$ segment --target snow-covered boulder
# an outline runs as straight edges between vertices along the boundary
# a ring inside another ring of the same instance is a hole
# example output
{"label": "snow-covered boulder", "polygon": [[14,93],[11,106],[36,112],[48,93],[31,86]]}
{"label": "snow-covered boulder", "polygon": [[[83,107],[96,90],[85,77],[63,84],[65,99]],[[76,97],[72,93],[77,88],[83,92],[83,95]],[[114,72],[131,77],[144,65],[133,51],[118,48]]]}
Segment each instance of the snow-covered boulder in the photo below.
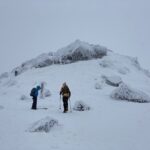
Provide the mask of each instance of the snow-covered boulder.
{"label": "snow-covered boulder", "polygon": [[90,110],[90,107],[82,101],[76,101],[76,103],[74,105],[73,109],[77,111],[83,111]]}
{"label": "snow-covered boulder", "polygon": [[104,84],[105,81],[103,80],[101,81],[97,81],[95,84],[95,89],[97,89],[98,90],[103,88]]}
{"label": "snow-covered boulder", "polygon": [[57,126],[58,126],[58,121],[57,120],[50,117],[46,117],[46,118],[40,120],[32,124],[32,125],[29,129],[28,131],[31,132],[46,132],[47,133],[48,132],[53,128]]}
{"label": "snow-covered boulder", "polygon": [[95,82],[95,89],[102,89],[102,85],[101,84],[97,82],[96,84]]}
{"label": "snow-covered boulder", "polygon": [[44,91],[44,97],[50,97],[51,95],[51,94],[50,90],[46,89]]}
{"label": "snow-covered boulder", "polygon": [[121,82],[122,84],[122,80],[121,77],[117,76],[107,76],[103,75],[102,77],[105,81],[107,85],[108,83],[108,85],[118,87]]}
{"label": "snow-covered boulder", "polygon": [[124,83],[122,83],[118,86],[120,87],[118,87],[111,93],[111,97],[114,99],[120,100],[124,100],[136,102],[143,103],[150,102],[150,97],[148,95],[141,91],[134,89],[130,87]]}

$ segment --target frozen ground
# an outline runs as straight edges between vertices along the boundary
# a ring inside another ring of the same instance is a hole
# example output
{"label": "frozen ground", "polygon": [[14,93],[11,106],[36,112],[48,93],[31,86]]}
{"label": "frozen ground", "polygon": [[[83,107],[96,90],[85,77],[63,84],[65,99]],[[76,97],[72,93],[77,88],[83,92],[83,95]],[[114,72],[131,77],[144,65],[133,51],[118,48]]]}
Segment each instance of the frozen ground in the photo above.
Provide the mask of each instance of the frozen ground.
{"label": "frozen ground", "polygon": [[[117,87],[110,86],[105,83],[102,76],[119,76],[127,84],[134,88],[144,92],[145,93],[150,96],[150,79],[142,69],[133,61],[128,57],[123,56],[112,53],[108,53],[110,54],[102,59],[100,59],[85,61],[64,65],[52,65],[52,66],[39,69],[31,69],[16,77],[10,77],[1,81],[0,86],[0,149],[3,150],[92,150],[150,150],[150,134],[149,130],[150,124],[150,103],[139,103],[115,100],[111,98],[110,94]],[[59,109],[60,102],[59,91],[61,86],[64,81],[66,81],[72,92],[71,101],[71,106],[73,107],[76,101],[83,101],[92,108],[88,111],[84,111],[80,112],[76,111],[69,112],[64,114]],[[41,83],[43,81],[47,82],[46,88],[50,90],[52,95],[50,97],[42,99],[38,99],[38,108],[46,107],[49,109],[39,109],[35,111],[31,110],[32,100],[29,95],[31,88]],[[46,117],[51,117],[58,120],[58,126],[55,126],[49,133],[41,132],[29,132],[29,127],[35,122]],[[97,83],[101,84],[101,89],[95,89],[95,84]],[[23,100],[19,100],[22,95],[26,95],[27,99]]]}

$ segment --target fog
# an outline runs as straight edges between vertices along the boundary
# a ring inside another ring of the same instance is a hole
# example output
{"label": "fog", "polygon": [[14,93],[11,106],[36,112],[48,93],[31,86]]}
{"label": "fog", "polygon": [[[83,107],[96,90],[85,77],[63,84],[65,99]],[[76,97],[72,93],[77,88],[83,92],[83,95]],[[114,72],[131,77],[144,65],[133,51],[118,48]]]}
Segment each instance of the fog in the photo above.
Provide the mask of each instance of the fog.
{"label": "fog", "polygon": [[45,52],[54,51],[67,45],[77,39],[93,44],[103,45],[117,53],[131,56],[138,57],[140,64],[145,68],[150,69],[149,64],[150,66],[150,47],[149,43],[150,35],[150,2],[147,0],[80,0],[0,0],[0,69],[0,73],[7,71],[9,71],[23,62]]}

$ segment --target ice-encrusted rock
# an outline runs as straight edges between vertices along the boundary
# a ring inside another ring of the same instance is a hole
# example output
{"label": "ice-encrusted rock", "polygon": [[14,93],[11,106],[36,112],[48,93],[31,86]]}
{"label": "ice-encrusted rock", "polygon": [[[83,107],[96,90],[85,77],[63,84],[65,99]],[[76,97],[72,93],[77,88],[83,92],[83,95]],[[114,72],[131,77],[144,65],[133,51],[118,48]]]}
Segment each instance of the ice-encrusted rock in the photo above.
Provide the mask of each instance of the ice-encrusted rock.
{"label": "ice-encrusted rock", "polygon": [[67,46],[63,48],[58,50],[57,52],[53,52],[41,54],[41,55],[35,58],[25,62],[21,65],[13,69],[12,72],[13,75],[17,74],[18,75],[24,72],[29,69],[34,68],[39,68],[49,66],[53,64],[62,64],[71,63],[82,60],[88,60],[96,58],[102,58],[102,57],[107,55],[107,53],[108,49],[105,47],[97,45],[89,44],[85,42],[79,41],[81,40],[76,40],[76,41]]}
{"label": "ice-encrusted rock", "polygon": [[75,62],[81,60],[89,60],[93,58],[102,58],[102,57],[107,55],[108,48],[97,45],[89,44],[85,42],[79,41],[81,40],[76,40],[76,41],[72,43],[66,47],[63,48],[57,51],[57,55],[61,57],[61,59],[62,63],[66,63],[71,62],[69,63]]}
{"label": "ice-encrusted rock", "polygon": [[90,110],[90,106],[89,106],[82,101],[76,101],[74,105],[73,109],[77,111],[83,111]]}
{"label": "ice-encrusted rock", "polygon": [[32,124],[32,125],[29,129],[28,131],[31,132],[46,132],[46,133],[50,131],[50,130],[56,126],[58,126],[58,121],[57,120],[52,118],[48,116],[49,117],[46,117]]}
{"label": "ice-encrusted rock", "polygon": [[95,89],[98,89],[96,90],[101,89],[102,89],[104,85],[105,81],[103,80],[99,81],[98,80],[95,84]]}
{"label": "ice-encrusted rock", "polygon": [[95,82],[95,89],[102,89],[102,85],[101,84],[97,82],[96,84]]}
{"label": "ice-encrusted rock", "polygon": [[44,97],[50,97],[51,95],[51,94],[50,90],[46,89],[44,91]]}
{"label": "ice-encrusted rock", "polygon": [[143,103],[150,102],[150,97],[148,95],[141,91],[134,89],[130,87],[124,83],[122,83],[118,86],[120,87],[118,87],[111,93],[111,97],[114,99],[120,100],[124,100],[136,102]]}
{"label": "ice-encrusted rock", "polygon": [[117,76],[107,76],[103,75],[102,77],[105,81],[107,85],[108,83],[108,85],[118,87],[121,82],[122,84],[122,80],[121,77]]}

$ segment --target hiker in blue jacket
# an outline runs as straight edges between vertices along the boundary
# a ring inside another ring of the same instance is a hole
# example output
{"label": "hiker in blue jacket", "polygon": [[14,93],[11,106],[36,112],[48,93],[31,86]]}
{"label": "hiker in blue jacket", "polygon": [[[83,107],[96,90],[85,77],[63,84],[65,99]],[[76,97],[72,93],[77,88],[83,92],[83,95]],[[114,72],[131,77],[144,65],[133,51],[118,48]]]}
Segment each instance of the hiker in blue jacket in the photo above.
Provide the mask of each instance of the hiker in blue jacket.
{"label": "hiker in blue jacket", "polygon": [[32,96],[33,101],[31,109],[32,109],[36,110],[37,108],[37,102],[38,92],[41,88],[42,87],[38,86],[37,87],[32,89],[30,95],[31,96]]}

